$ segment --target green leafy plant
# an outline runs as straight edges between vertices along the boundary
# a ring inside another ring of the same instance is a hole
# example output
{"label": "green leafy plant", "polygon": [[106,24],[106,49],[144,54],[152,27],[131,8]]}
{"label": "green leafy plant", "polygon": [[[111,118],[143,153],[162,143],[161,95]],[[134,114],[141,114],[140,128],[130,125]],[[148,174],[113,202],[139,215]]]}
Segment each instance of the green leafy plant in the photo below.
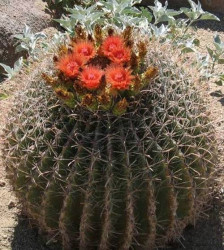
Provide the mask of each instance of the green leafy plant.
{"label": "green leafy plant", "polygon": [[47,52],[55,50],[55,48],[56,48],[61,44],[65,43],[67,41],[68,35],[65,33],[58,31],[57,31],[53,36],[51,40],[50,39],[50,43],[48,40],[43,40],[41,44],[42,44],[41,52],[45,51],[47,54]]}
{"label": "green leafy plant", "polygon": [[93,0],[45,0],[43,1],[47,3],[47,8],[49,12],[53,14],[56,17],[60,17],[64,12],[64,14],[66,13],[66,9],[64,8],[72,8],[76,5],[78,5],[89,6],[95,2],[97,1]]}
{"label": "green leafy plant", "polygon": [[[158,38],[161,31],[162,40],[170,42],[174,45],[181,48],[183,53],[188,53],[197,51],[196,47],[199,46],[200,42],[197,38],[194,37],[194,34],[191,30],[189,33],[189,27],[190,29],[195,22],[202,20],[209,20],[220,21],[218,17],[202,9],[200,2],[197,4],[191,0],[188,0],[192,8],[182,8],[178,11],[173,10],[168,8],[168,2],[166,2],[164,7],[158,0],[155,0],[155,6],[148,6],[152,11],[154,19],[154,23],[149,25],[152,30],[152,34]],[[180,18],[179,15],[181,14],[185,14],[186,18]],[[158,27],[160,23],[164,23],[159,28]]]}
{"label": "green leafy plant", "polygon": [[[43,32],[33,33],[31,31],[30,27],[25,24],[25,27],[22,34],[18,34],[13,37],[17,39],[17,41],[15,45],[16,46],[15,51],[18,53],[24,51],[28,52],[28,56],[35,60],[38,60],[38,54],[40,51],[40,49],[37,49],[36,46],[38,40],[47,38],[46,37],[46,36]],[[11,67],[5,64],[1,63],[0,64],[4,69],[6,73],[5,72],[5,76],[9,79],[12,79],[21,69],[24,63],[24,59],[25,58],[21,57],[15,62],[14,67]]]}
{"label": "green leafy plant", "polygon": [[[75,6],[72,8],[67,9],[69,16],[65,16],[61,19],[55,20],[71,34],[74,34],[75,27],[77,24],[81,24],[91,32],[97,23],[107,27],[113,24],[120,28],[124,29],[128,26],[134,26],[150,36],[154,36],[162,41],[168,41],[181,48],[183,53],[196,52],[195,46],[198,46],[198,39],[192,39],[192,33],[187,32],[194,23],[200,20],[212,20],[219,21],[219,18],[212,14],[203,10],[200,3],[197,4],[190,0],[189,1],[191,8],[182,8],[178,11],[169,9],[167,1],[164,7],[158,0],[155,0],[155,5],[148,8],[151,9],[152,13],[146,8],[140,7],[135,7],[136,4],[140,4],[141,0],[134,1],[124,0],[126,1],[114,0],[106,1],[100,0],[88,8],[81,6]],[[180,18],[179,15],[183,13],[185,14],[186,18]]]}
{"label": "green leafy plant", "polygon": [[30,27],[25,24],[25,27],[22,34],[13,35],[15,36],[13,37],[17,39],[16,45],[15,43],[16,48],[16,52],[26,51],[30,57],[34,58],[32,59],[37,59],[38,48],[37,50],[36,45],[36,44],[39,39],[47,38],[46,37],[46,36],[43,32],[33,33],[31,31]]}
{"label": "green leafy plant", "polygon": [[[216,79],[215,81],[218,85],[222,85],[224,79],[223,74],[219,75],[216,73],[215,68],[217,64],[223,64],[223,44],[218,36],[214,38],[214,44],[215,50],[207,47],[208,55],[203,55],[197,51],[200,45],[200,41],[195,35],[194,29],[192,29],[192,25],[198,21],[203,20],[210,20],[219,21],[219,18],[212,14],[202,9],[200,2],[199,1],[197,5],[194,1],[189,0],[190,8],[181,8],[180,11],[176,11],[168,9],[168,3],[166,2],[164,7],[158,0],[155,0],[155,6],[148,6],[152,10],[154,23],[150,25],[151,35],[162,42],[166,42],[170,43],[174,46],[181,49],[181,53],[194,53],[198,59],[192,65],[193,67],[197,66],[201,74],[202,78],[210,79],[212,78]],[[178,14],[185,14],[186,18],[180,18]]]}
{"label": "green leafy plant", "polygon": [[56,19],[57,23],[58,21],[62,27],[66,29],[69,33],[73,34],[76,25],[80,23],[81,23],[85,26],[88,31],[91,31],[92,28],[98,21],[99,23],[103,20],[99,19],[103,16],[103,12],[102,11],[98,11],[97,8],[98,4],[95,4],[91,6],[86,8],[86,7],[79,6],[75,5],[73,9],[70,8],[66,10],[70,13],[69,17],[65,16],[64,15],[62,19]]}
{"label": "green leafy plant", "polygon": [[172,24],[176,21],[175,16],[177,16],[183,12],[181,11],[176,11],[172,9],[168,9],[168,3],[166,0],[165,6],[161,6],[163,5],[157,0],[155,0],[154,5],[155,6],[149,6],[149,7],[152,11],[154,19],[154,24],[157,24],[163,22],[167,22]]}
{"label": "green leafy plant", "polygon": [[213,41],[213,48],[211,48],[207,46],[207,53],[206,55],[199,53],[197,53],[197,62],[196,66],[198,67],[201,72],[201,77],[208,80],[210,79],[214,80],[217,85],[222,86],[224,82],[224,75],[219,73],[217,73],[216,69],[217,65],[223,65],[224,63],[224,43],[221,39],[219,35],[215,34]]}
{"label": "green leafy plant", "polygon": [[102,0],[98,3],[102,6],[101,9],[107,18],[106,21],[107,21],[107,25],[111,24],[116,25],[121,28],[124,28],[130,25],[131,23],[137,27],[139,27],[139,24],[143,29],[143,23],[147,25],[152,19],[152,17],[151,13],[147,11],[148,10],[142,7],[140,10],[134,5],[142,3],[141,2],[141,0],[129,0],[120,1],[122,0],[104,1]]}
{"label": "green leafy plant", "polygon": [[146,9],[142,7],[141,10],[137,9],[134,5],[141,2],[140,0],[136,1],[125,0],[123,1],[118,0],[102,1],[97,1],[97,2],[89,7],[77,6],[76,4],[73,9],[69,8],[66,10],[71,14],[68,16],[63,15],[62,19],[58,19],[55,21],[59,22],[62,27],[67,30],[70,34],[74,34],[75,26],[79,24],[83,25],[90,33],[96,24],[100,24],[106,27],[116,24],[115,25],[120,28],[124,28],[133,24],[136,28],[140,28],[148,32],[148,25],[152,18],[152,15]]}
{"label": "green leafy plant", "polygon": [[0,63],[0,66],[2,66],[6,73],[3,74],[8,78],[6,79],[12,79],[21,69],[23,65],[23,57],[21,57],[14,63],[14,67],[13,68],[9,66],[2,63]]}
{"label": "green leafy plant", "polygon": [[[209,55],[212,61],[211,70],[211,76],[213,76],[215,72],[215,68],[216,64],[220,64],[223,65],[224,63],[224,42],[222,42],[219,35],[215,35],[214,38],[214,42],[213,42],[215,49],[212,49],[208,47],[207,48]],[[219,79],[215,82],[219,85],[222,85],[224,81],[224,76],[222,73],[220,76],[219,74]]]}
{"label": "green leafy plant", "polygon": [[185,33],[191,25],[196,22],[200,20],[211,20],[220,21],[220,19],[216,16],[213,14],[203,10],[199,1],[198,0],[198,4],[197,4],[193,1],[192,0],[188,0],[191,6],[191,8],[181,8],[181,11],[189,18],[187,28],[186,26]]}

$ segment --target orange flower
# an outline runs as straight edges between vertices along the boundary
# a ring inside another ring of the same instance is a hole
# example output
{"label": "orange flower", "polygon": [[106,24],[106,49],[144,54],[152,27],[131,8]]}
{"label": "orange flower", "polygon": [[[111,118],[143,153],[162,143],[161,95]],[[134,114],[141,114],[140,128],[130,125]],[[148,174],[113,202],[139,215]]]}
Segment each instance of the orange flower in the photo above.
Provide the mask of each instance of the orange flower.
{"label": "orange flower", "polygon": [[111,87],[114,89],[123,90],[128,89],[131,83],[132,83],[132,79],[135,77],[131,75],[131,71],[128,69],[123,68],[123,67],[118,65],[114,65],[107,68],[105,75],[106,75],[106,79],[107,83],[111,84]]}
{"label": "orange flower", "polygon": [[110,36],[108,37],[104,40],[104,41],[102,45],[102,51],[105,56],[110,56],[112,52],[120,48],[124,47],[124,41],[121,37],[117,36]]}
{"label": "orange flower", "polygon": [[80,67],[83,66],[84,62],[84,61],[83,57],[78,57],[72,54],[68,54],[60,58],[56,65],[57,68],[61,71],[68,77],[76,77],[78,75]]}
{"label": "orange flower", "polygon": [[113,62],[118,64],[121,63],[128,62],[130,60],[131,56],[130,50],[126,48],[119,48],[115,50],[114,50],[109,57]]}
{"label": "orange flower", "polygon": [[100,82],[102,77],[104,74],[103,70],[99,69],[98,67],[92,66],[87,66],[83,71],[80,76],[80,80],[82,81],[83,86],[90,90],[92,90],[96,89],[100,86]]}
{"label": "orange flower", "polygon": [[87,61],[92,58],[96,55],[96,51],[93,43],[89,41],[80,41],[74,44],[74,51],[73,49],[74,54],[79,55],[85,56],[83,57],[86,58],[86,62]]}

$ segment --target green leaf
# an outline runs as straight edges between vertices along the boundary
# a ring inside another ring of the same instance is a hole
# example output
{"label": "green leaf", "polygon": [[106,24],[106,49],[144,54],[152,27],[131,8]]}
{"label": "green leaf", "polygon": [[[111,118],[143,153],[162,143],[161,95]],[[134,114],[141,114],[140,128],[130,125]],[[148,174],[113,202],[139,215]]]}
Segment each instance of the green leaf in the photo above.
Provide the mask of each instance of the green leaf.
{"label": "green leaf", "polygon": [[132,4],[132,5],[139,4],[143,1],[141,0],[134,0]]}
{"label": "green leaf", "polygon": [[219,76],[222,81],[224,81],[224,74],[222,74]]}
{"label": "green leaf", "polygon": [[23,39],[23,35],[21,34],[17,34],[12,37],[20,40]]}
{"label": "green leaf", "polygon": [[72,27],[71,24],[71,20],[57,19],[55,19],[53,20],[57,22],[68,31],[71,32]]}
{"label": "green leaf", "polygon": [[219,86],[223,86],[223,82],[220,78],[220,80],[214,82]]}
{"label": "green leaf", "polygon": [[181,8],[180,10],[191,20],[193,20],[197,18],[197,14],[196,13],[191,11],[191,9],[187,8]]}
{"label": "green leaf", "polygon": [[4,93],[0,93],[0,100],[4,100],[4,99],[8,98],[8,95]]}
{"label": "green leaf", "polygon": [[163,15],[162,15],[158,18],[157,23],[164,22],[169,22],[172,18],[172,20],[176,20],[174,18],[165,14]]}
{"label": "green leaf", "polygon": [[224,52],[222,52],[224,49],[224,44],[221,40],[220,36],[219,35],[215,35],[214,38],[214,45],[216,48],[220,53],[220,55]]}
{"label": "green leaf", "polygon": [[220,19],[216,16],[215,15],[208,12],[206,12],[202,14],[200,18],[200,20],[211,20],[220,21]]}
{"label": "green leaf", "polygon": [[219,59],[218,62],[218,64],[224,64],[224,59]]}
{"label": "green leaf", "polygon": [[150,22],[151,22],[153,17],[151,13],[149,12],[147,8],[142,7],[140,8],[142,12],[142,16],[147,18],[149,23]]}
{"label": "green leaf", "polygon": [[193,42],[194,45],[198,47],[199,45],[200,47],[200,40],[198,39],[194,39]]}
{"label": "green leaf", "polygon": [[183,13],[184,12],[180,10],[178,11],[171,9],[167,9],[167,11],[166,11],[169,17],[170,16],[175,16],[179,15]]}
{"label": "green leaf", "polygon": [[13,71],[13,69],[9,66],[2,63],[0,63],[0,67],[1,65],[4,69],[6,73],[7,72],[9,74],[11,74]]}
{"label": "green leaf", "polygon": [[195,52],[195,50],[194,49],[189,47],[186,47],[182,49],[181,52],[184,53],[188,53]]}
{"label": "green leaf", "polygon": [[25,51],[29,51],[29,47],[25,44],[22,43],[16,47],[15,52],[17,53],[21,52],[25,50]]}
{"label": "green leaf", "polygon": [[213,58],[214,53],[213,50],[208,47],[207,48],[208,52],[211,58]]}
{"label": "green leaf", "polygon": [[191,9],[195,12],[197,10],[197,6],[196,3],[191,0],[188,0],[189,4],[191,5]]}
{"label": "green leaf", "polygon": [[22,67],[23,65],[23,57],[20,57],[14,64],[14,69],[15,71],[19,71]]}
{"label": "green leaf", "polygon": [[214,37],[214,42],[218,44],[221,44],[221,40],[219,35],[217,33]]}

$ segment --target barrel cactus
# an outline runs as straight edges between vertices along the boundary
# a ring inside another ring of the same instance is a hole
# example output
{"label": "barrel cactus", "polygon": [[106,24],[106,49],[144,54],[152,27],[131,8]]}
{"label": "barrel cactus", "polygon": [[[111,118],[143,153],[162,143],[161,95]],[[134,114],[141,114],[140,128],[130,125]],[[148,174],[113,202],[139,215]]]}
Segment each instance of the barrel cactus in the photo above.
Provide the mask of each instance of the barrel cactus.
{"label": "barrel cactus", "polygon": [[[76,33],[79,37],[72,38],[70,46],[62,45],[53,60],[48,61],[49,66],[41,76],[31,83],[17,97],[5,131],[6,135],[4,153],[8,176],[25,212],[42,230],[60,241],[63,249],[151,249],[162,246],[178,237],[186,225],[193,223],[200,213],[208,197],[216,160],[212,126],[206,113],[206,106],[200,96],[199,92],[181,66],[171,60],[160,44],[156,45],[141,42],[135,43],[129,27],[121,35],[110,29],[107,38],[97,26],[93,36],[85,36],[83,30]],[[119,79],[124,76],[118,72],[113,79],[123,83],[116,85],[104,72],[122,66],[128,79],[125,83]],[[112,53],[118,40],[123,43],[123,56]],[[115,38],[108,55],[105,51],[106,40]],[[83,48],[79,52],[89,58],[83,62],[76,46]],[[85,69],[90,70],[88,81],[83,80]],[[95,68],[97,76],[89,69]]]}

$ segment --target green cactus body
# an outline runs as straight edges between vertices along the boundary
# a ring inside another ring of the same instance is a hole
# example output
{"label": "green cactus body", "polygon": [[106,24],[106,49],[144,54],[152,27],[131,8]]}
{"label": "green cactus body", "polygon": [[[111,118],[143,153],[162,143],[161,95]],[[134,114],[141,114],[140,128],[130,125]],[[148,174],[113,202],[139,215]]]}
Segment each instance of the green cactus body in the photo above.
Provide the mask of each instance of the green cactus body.
{"label": "green cactus body", "polygon": [[136,96],[134,103],[124,115],[116,116],[106,111],[90,111],[81,106],[73,110],[63,105],[54,97],[50,88],[37,81],[31,84],[28,89],[18,96],[5,131],[6,139],[4,154],[9,178],[27,214],[40,228],[51,236],[56,236],[61,243],[63,249],[151,249],[165,245],[169,241],[177,238],[186,225],[194,222],[208,197],[208,191],[215,162],[213,132],[208,119],[204,116],[205,108],[192,85],[187,81],[181,81],[177,73],[173,82],[173,77],[161,70],[160,76]]}

